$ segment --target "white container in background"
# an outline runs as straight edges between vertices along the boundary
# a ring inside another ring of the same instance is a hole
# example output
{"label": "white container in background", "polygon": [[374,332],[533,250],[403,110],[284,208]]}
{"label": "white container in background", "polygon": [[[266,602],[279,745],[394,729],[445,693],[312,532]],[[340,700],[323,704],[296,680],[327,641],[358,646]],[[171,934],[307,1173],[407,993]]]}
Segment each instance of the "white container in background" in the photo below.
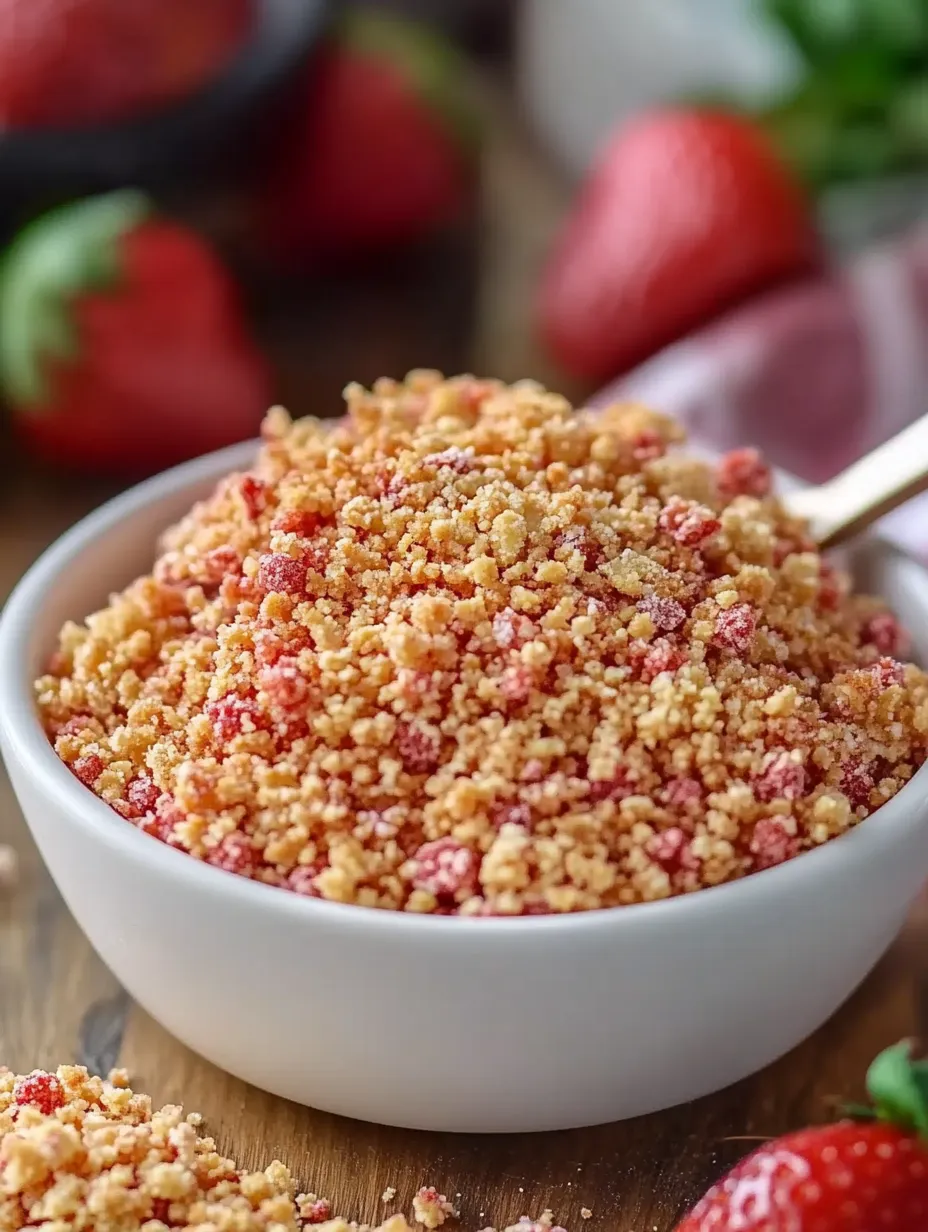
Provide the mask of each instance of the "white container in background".
{"label": "white container in background", "polygon": [[758,0],[524,0],[518,35],[518,88],[524,110],[551,154],[572,174],[581,175],[616,125],[642,107],[718,90],[754,101],[774,96],[795,78],[798,63],[785,37],[761,15]]}

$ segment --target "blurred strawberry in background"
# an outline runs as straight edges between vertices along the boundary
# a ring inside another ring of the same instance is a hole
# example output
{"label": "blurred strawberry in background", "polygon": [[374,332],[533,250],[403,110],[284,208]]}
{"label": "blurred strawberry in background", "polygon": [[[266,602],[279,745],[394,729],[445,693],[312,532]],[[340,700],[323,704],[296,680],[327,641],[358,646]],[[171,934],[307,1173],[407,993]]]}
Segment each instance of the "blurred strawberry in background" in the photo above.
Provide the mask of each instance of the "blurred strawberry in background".
{"label": "blurred strawberry in background", "polygon": [[747,120],[719,112],[669,108],[643,114],[618,131],[585,185],[543,274],[538,305],[540,329],[551,355],[570,372],[597,381],[619,374],[732,305],[781,282],[813,272],[820,264],[820,244],[803,193],[760,130]]}
{"label": "blurred strawberry in background", "polygon": [[361,9],[349,13],[338,23],[309,73],[281,139],[257,208],[261,243],[284,264],[296,261],[318,264],[358,258],[415,241],[457,218],[467,206],[475,181],[480,122],[471,92],[467,60],[435,30],[379,11]]}
{"label": "blurred strawberry in background", "polygon": [[56,464],[92,471],[136,475],[154,472],[174,463],[254,435],[271,400],[271,383],[265,363],[250,337],[233,282],[205,242],[183,226],[156,216],[142,195],[126,190],[63,207],[31,223],[12,244],[0,274],[0,387],[13,415],[15,428],[37,455]]}
{"label": "blurred strawberry in background", "polygon": [[254,20],[254,0],[0,0],[0,127],[76,127],[116,121],[141,114],[186,96],[216,77],[243,46]]}

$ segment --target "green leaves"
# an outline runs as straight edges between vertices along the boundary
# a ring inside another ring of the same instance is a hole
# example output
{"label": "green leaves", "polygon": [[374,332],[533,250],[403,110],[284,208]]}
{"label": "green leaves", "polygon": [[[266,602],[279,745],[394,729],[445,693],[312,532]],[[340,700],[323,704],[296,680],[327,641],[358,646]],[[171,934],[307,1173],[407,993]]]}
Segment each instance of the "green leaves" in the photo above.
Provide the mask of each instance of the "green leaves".
{"label": "green leaves", "polygon": [[759,117],[787,159],[807,184],[819,190],[833,183],[913,171],[928,164],[928,0],[764,0],[767,12],[788,34],[806,64],[806,75],[796,92]]}
{"label": "green leaves", "polygon": [[41,406],[47,397],[46,362],[77,359],[80,344],[72,313],[72,302],[77,296],[117,285],[120,277],[119,240],[147,217],[151,207],[143,194],[126,190],[70,204],[51,211],[24,228],[11,245],[0,270],[0,384],[11,402],[19,407]]}
{"label": "green leaves", "polygon": [[875,1115],[878,1120],[889,1122],[928,1139],[928,1061],[913,1061],[911,1044],[905,1041],[882,1052],[871,1065],[867,1078],[867,1088],[873,1102]]}
{"label": "green leaves", "polygon": [[797,48],[808,62],[813,63],[832,55],[860,34],[861,0],[774,0],[766,0],[766,7],[773,18],[785,28]]}
{"label": "green leaves", "polygon": [[810,65],[817,65],[840,56],[853,49],[868,47],[903,58],[928,52],[928,4],[923,0],[766,0],[766,7],[771,17],[787,31],[795,45]]}

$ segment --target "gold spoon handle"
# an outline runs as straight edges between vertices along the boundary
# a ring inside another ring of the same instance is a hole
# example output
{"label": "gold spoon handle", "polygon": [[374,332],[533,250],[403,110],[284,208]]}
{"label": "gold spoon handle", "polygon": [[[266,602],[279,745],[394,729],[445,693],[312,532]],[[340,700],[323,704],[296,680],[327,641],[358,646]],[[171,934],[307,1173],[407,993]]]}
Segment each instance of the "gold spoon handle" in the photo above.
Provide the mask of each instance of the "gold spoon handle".
{"label": "gold spoon handle", "polygon": [[785,499],[790,512],[808,520],[812,537],[821,548],[830,548],[846,541],[913,497],[928,490],[928,414],[871,452],[825,484],[787,495]]}

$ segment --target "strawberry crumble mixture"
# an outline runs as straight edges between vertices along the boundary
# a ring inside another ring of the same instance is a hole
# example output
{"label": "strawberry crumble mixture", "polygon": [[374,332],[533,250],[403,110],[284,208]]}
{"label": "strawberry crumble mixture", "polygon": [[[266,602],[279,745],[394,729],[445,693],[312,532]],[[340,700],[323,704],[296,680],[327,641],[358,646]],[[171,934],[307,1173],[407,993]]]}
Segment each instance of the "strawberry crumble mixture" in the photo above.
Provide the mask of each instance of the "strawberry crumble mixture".
{"label": "strawberry crumble mixture", "polygon": [[[170,1228],[204,1227],[216,1232],[295,1232],[306,1223],[324,1223],[311,1215],[312,1194],[294,1198],[295,1186],[286,1167],[275,1161],[263,1172],[247,1173],[217,1153],[213,1139],[198,1136],[200,1118],[172,1105],[154,1111],[149,1097],[129,1090],[125,1071],[114,1071],[106,1082],[81,1068],[61,1065],[54,1074],[42,1071],[19,1077],[0,1069],[0,1232],[17,1232],[26,1227],[46,1232],[165,1232]],[[379,1232],[410,1232],[406,1219],[398,1215],[385,1223]],[[342,1220],[329,1225],[333,1232]]]}
{"label": "strawberry crumble mixture", "polygon": [[476,917],[573,912],[667,898],[765,870],[844,833],[892,797],[925,759],[928,734],[928,677],[903,661],[905,635],[880,602],[855,595],[770,492],[770,472],[753,450],[736,451],[712,466],[673,451],[682,435],[672,422],[636,405],[579,413],[532,382],[514,385],[421,372],[347,391],[348,416],[336,426],[270,414],[254,471],[230,476],[165,537],[155,568],[82,624],[68,624],[36,695],[54,749],[76,776],[131,824],[211,865],[300,894],[371,907]]}
{"label": "strawberry crumble mixture", "polygon": [[[150,1097],[130,1090],[125,1071],[113,1071],[106,1082],[80,1067],[61,1066],[53,1073],[38,1070],[19,1077],[0,1066],[0,1232],[20,1232],[27,1227],[38,1232],[166,1232],[170,1229],[200,1229],[204,1232],[294,1232],[312,1227],[317,1232],[365,1232],[365,1227],[332,1215],[330,1203],[311,1194],[299,1194],[287,1168],[277,1160],[262,1172],[245,1172],[217,1152],[213,1139],[199,1136],[201,1118],[172,1105],[154,1111]],[[427,1186],[413,1200],[415,1222],[434,1230],[455,1214],[446,1197]],[[564,1232],[546,1211],[539,1220],[524,1218],[506,1232]],[[412,1232],[405,1215],[394,1213],[375,1232]]]}

